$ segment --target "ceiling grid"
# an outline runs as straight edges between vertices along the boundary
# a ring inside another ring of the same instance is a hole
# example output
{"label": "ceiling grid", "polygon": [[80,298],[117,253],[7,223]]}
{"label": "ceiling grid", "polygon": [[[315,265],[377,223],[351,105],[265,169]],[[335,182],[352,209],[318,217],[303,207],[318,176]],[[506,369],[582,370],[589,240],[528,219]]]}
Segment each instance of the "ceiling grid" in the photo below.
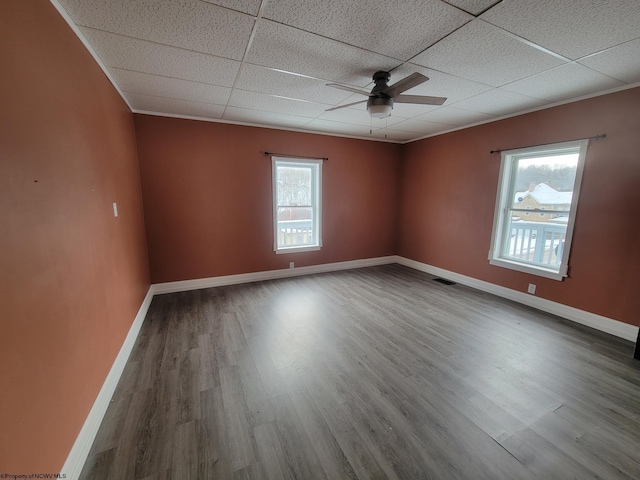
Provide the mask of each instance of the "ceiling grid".
{"label": "ceiling grid", "polygon": [[[402,143],[584,97],[639,85],[640,75],[640,1],[603,2],[596,0],[366,0],[79,0],[51,0],[90,47],[134,112],[307,131]],[[395,103],[390,118],[371,118],[366,109],[366,96],[326,86],[331,82],[371,91],[373,73],[380,70],[391,72],[390,85],[416,72],[431,79],[402,93],[447,98],[443,105]],[[364,100],[346,108],[326,110]]]}

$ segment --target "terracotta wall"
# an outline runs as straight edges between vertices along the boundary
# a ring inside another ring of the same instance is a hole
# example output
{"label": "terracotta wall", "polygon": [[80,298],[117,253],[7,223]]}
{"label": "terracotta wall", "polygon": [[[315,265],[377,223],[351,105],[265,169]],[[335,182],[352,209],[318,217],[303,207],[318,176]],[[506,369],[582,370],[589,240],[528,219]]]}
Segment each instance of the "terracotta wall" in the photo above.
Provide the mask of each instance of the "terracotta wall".
{"label": "terracotta wall", "polygon": [[[251,127],[140,115],[135,115],[152,283],[288,268],[291,260],[297,267],[383,256],[395,254],[400,145]],[[271,160],[263,151],[330,158],[323,166],[323,249],[315,252],[276,255],[273,251]]]}
{"label": "terracotta wall", "polygon": [[[0,1],[0,106],[0,392],[0,473],[23,474],[59,472],[118,352],[149,286],[148,268],[134,127],[131,113],[76,36],[47,0]],[[116,201],[121,215],[114,219],[111,206]]]}
{"label": "terracotta wall", "polygon": [[[537,285],[537,296],[635,325],[640,321],[640,185],[640,87],[446,134],[406,145],[403,152],[401,223],[399,254],[408,258],[523,292],[531,282]],[[560,282],[489,265],[488,259],[500,161],[500,155],[491,155],[490,150],[556,142],[595,135],[606,132],[607,139],[591,142],[588,150],[575,226],[570,262],[570,276]]]}
{"label": "terracotta wall", "polygon": [[[535,282],[541,297],[637,325],[640,308],[639,246],[640,190],[640,89],[629,90],[448,134],[404,146],[309,134],[132,114],[76,37],[47,0],[0,2],[0,105],[0,390],[0,473],[55,473],[60,470],[120,348],[151,281],[163,282],[287,268],[290,261],[305,266],[396,254],[520,291]],[[609,136],[589,147],[574,235],[570,277],[560,282],[490,266],[487,261],[500,158],[491,149],[561,141],[605,132]],[[271,164],[264,150],[330,158],[323,170],[324,247],[318,252],[275,255],[272,249]],[[113,218],[111,202],[118,202],[120,217]]]}

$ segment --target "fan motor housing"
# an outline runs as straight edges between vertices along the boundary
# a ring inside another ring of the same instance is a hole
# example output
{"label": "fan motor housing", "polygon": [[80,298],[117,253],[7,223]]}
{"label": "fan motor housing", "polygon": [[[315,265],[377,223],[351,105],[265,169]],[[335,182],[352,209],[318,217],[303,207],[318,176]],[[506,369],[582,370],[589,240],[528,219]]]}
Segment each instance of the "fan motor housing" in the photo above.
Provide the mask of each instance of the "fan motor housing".
{"label": "fan motor housing", "polygon": [[373,75],[373,79],[375,84],[373,88],[371,93],[375,95],[381,94],[383,90],[388,87],[388,82],[390,79],[390,73],[385,71],[378,71]]}

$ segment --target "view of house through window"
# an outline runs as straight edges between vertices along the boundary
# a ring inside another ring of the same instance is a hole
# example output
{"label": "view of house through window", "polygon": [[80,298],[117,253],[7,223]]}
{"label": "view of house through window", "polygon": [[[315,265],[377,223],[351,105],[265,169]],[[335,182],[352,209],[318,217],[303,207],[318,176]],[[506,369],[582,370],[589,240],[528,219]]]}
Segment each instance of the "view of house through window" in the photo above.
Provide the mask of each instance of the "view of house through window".
{"label": "view of house through window", "polygon": [[321,247],[320,222],[321,169],[322,165],[322,160],[303,160],[273,157],[274,224],[274,248],[275,252],[316,250]]}
{"label": "view of house through window", "polygon": [[500,183],[498,195],[490,260],[492,264],[558,279],[566,276],[568,254],[584,156],[586,152],[587,140],[503,152]]}

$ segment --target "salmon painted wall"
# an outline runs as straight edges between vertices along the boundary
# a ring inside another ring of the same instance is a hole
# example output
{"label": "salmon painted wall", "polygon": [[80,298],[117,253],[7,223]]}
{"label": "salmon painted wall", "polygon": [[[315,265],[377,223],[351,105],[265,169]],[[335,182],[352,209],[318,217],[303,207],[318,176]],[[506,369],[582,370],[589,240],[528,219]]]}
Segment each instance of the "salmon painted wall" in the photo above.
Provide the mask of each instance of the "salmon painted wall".
{"label": "salmon painted wall", "polygon": [[[0,172],[0,426],[0,474],[59,473],[150,286],[133,116],[93,59],[53,6],[46,0],[0,1]],[[114,219],[111,202],[118,202],[120,216]]]}
{"label": "salmon painted wall", "polygon": [[[291,260],[297,267],[383,256],[395,254],[400,145],[261,128],[139,115],[135,115],[152,283],[165,282],[288,268]],[[273,252],[271,160],[263,151],[268,151],[330,158],[323,166],[323,247],[320,251],[277,255]]]}
{"label": "salmon painted wall", "polygon": [[[640,322],[640,187],[640,87],[544,110],[407,144],[403,152],[401,223],[399,254],[408,258],[525,293],[530,282],[537,285],[537,296],[634,325]],[[570,276],[561,282],[489,265],[488,259],[500,163],[500,154],[489,154],[490,150],[558,142],[601,134],[607,133],[606,139],[591,142],[588,149],[577,213],[570,262]]]}

